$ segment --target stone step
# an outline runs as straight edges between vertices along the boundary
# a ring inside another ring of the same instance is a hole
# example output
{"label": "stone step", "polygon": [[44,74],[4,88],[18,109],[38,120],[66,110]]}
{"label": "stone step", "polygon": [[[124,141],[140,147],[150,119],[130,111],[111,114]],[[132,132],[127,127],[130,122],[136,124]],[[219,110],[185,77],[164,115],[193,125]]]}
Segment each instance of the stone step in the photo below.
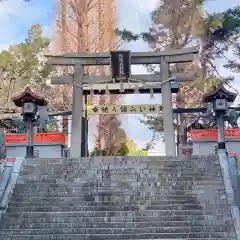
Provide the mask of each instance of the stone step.
{"label": "stone step", "polygon": [[221,169],[219,164],[208,165],[203,167],[199,166],[199,167],[195,166],[192,162],[191,164],[187,163],[183,164],[164,162],[155,162],[157,163],[147,164],[142,164],[112,165],[105,165],[99,166],[88,164],[83,165],[82,163],[76,164],[65,163],[61,164],[23,164],[21,168],[23,172],[24,171],[34,172],[47,171],[64,171],[68,170],[70,171],[76,169],[84,171],[85,170],[91,169],[91,171],[114,171],[118,170],[127,171],[131,171],[144,169],[155,170],[153,169],[160,170],[167,170],[182,171],[180,170],[188,171],[192,170],[196,172],[198,171],[196,170],[203,171],[208,171],[212,170],[212,171],[216,170],[218,171]]}
{"label": "stone step", "polygon": [[112,216],[110,215],[102,217],[90,216],[75,216],[71,213],[67,215],[63,216],[58,214],[50,213],[43,215],[42,213],[41,217],[35,217],[40,215],[39,214],[31,215],[11,213],[4,213],[2,217],[3,221],[1,221],[1,226],[8,224],[12,225],[19,224],[27,225],[30,224],[41,224],[46,223],[67,224],[67,223],[71,224],[75,223],[84,224],[89,224],[89,225],[101,223],[111,223],[118,222],[125,223],[130,222],[134,223],[139,222],[150,223],[159,222],[159,221],[167,223],[165,224],[170,224],[173,222],[179,222],[180,225],[182,221],[183,222],[189,222],[198,224],[205,223],[205,225],[218,224],[216,223],[222,224],[222,222],[232,222],[231,214],[227,217],[223,215],[218,213],[214,214],[207,214],[199,213],[199,215],[177,215],[171,214],[173,215],[149,216],[137,216],[129,215],[131,216],[124,215]]}
{"label": "stone step", "polygon": [[[58,200],[52,199],[51,198],[46,200],[45,201],[37,199],[37,201],[19,201],[15,202],[11,200],[9,204],[9,206],[13,207],[38,206],[40,207],[45,206],[120,206],[118,205],[125,206],[133,206],[137,205],[144,206],[148,205],[153,206],[160,206],[158,205],[166,206],[174,204],[196,204],[197,200],[195,199],[188,199],[184,200],[178,199],[174,200],[168,199],[170,200],[156,201],[152,200],[132,201],[83,201],[85,200],[79,201],[77,198],[76,200],[72,199],[61,200],[57,199]],[[215,199],[207,201],[204,201],[204,204],[227,204],[227,200],[220,200],[216,201]]]}
{"label": "stone step", "polygon": [[[34,236],[34,239],[32,236],[28,235],[29,236],[5,236],[4,240],[80,240],[99,240],[94,237],[82,239],[79,238],[78,235],[66,236],[67,235],[62,236],[64,237],[51,235],[39,236]],[[167,239],[170,240],[199,240],[199,238],[180,238],[182,239],[176,238],[170,238],[172,237],[162,239],[163,238],[158,238],[158,237],[154,239],[165,240]],[[224,240],[224,238],[220,237],[217,238],[201,237],[202,240]],[[153,239],[155,238],[147,238],[141,239],[143,238],[138,238],[138,240],[147,240],[145,239],[151,240],[155,240]],[[236,240],[236,237],[228,237],[228,240]],[[114,238],[108,238],[108,240],[116,240],[116,238],[112,239]],[[131,238],[127,240],[134,240]],[[100,240],[102,240],[101,238]]]}
{"label": "stone step", "polygon": [[65,171],[69,170],[70,171],[76,169],[83,171],[85,171],[91,169],[91,171],[113,171],[113,172],[117,170],[125,171],[129,171],[145,169],[154,170],[170,170],[181,171],[179,170],[188,171],[192,170],[196,172],[198,168],[200,172],[201,171],[220,170],[220,165],[218,164],[209,165],[205,166],[197,166],[196,164],[192,164],[186,163],[187,164],[169,163],[168,162],[164,163],[139,164],[133,165],[134,164],[126,165],[106,165],[98,166],[89,164],[85,165],[81,164],[46,164],[42,165],[38,164],[24,164],[21,166],[21,170],[24,171],[34,172],[47,171]]}
{"label": "stone step", "polygon": [[[173,190],[169,189],[160,187],[160,188],[156,190],[150,189],[148,191],[140,190],[118,190],[120,191],[114,190],[105,190],[100,191],[100,190],[92,192],[93,189],[89,191],[90,190],[85,190],[85,191],[81,188],[77,189],[77,188],[67,190],[58,191],[54,189],[50,189],[43,191],[30,191],[32,190],[26,191],[14,191],[14,193],[19,194],[23,194],[24,196],[31,197],[41,197],[56,196],[60,196],[65,197],[63,196],[76,197],[85,197],[85,200],[88,201],[97,197],[105,198],[114,196],[134,196],[132,195],[141,196],[162,196],[175,195],[173,194],[180,195],[188,195],[193,197],[196,196],[200,196],[205,194],[197,191],[198,190],[194,191],[190,189],[178,188],[176,190],[172,189]],[[225,190],[222,188],[217,189],[215,188],[210,188],[210,186],[207,190],[212,193],[211,194],[211,198],[213,198],[213,194],[222,195],[224,194]],[[201,191],[204,192],[204,189]]]}
{"label": "stone step", "polygon": [[203,226],[205,225],[199,226],[192,226],[188,226],[176,227],[149,227],[135,228],[137,227],[131,228],[108,228],[110,227],[104,228],[55,228],[33,229],[1,229],[0,234],[7,235],[33,235],[56,234],[111,234],[136,234],[157,233],[169,234],[186,233],[190,232],[198,234],[203,232],[211,234],[212,233],[219,233],[219,234],[227,232],[233,230],[231,226]]}
{"label": "stone step", "polygon": [[187,181],[189,180],[200,181],[204,180],[209,181],[218,180],[222,180],[222,176],[198,176],[191,173],[192,174],[186,174],[178,176],[174,175],[166,175],[162,174],[152,175],[151,174],[147,175],[140,174],[124,175],[120,175],[122,174],[107,176],[99,175],[85,175],[85,176],[66,174],[68,175],[59,174],[61,175],[49,175],[51,174],[33,175],[19,176],[18,178],[18,182],[22,182],[24,183],[28,181],[43,181],[50,180],[55,182],[63,180],[66,181],[94,181],[98,180],[105,181],[122,181],[124,177],[126,181],[126,182],[131,181],[143,181],[141,180],[150,181],[161,181],[163,182],[169,180],[167,179],[174,181],[183,180]]}
{"label": "stone step", "polygon": [[12,236],[16,238],[11,238],[11,235],[8,234],[4,234],[0,235],[5,240],[13,240],[11,239],[18,240],[54,240],[114,240],[119,239],[117,240],[124,239],[160,239],[188,239],[186,240],[195,239],[208,239],[212,240],[213,238],[222,239],[232,239],[236,240],[235,236],[232,236],[223,232],[210,232],[212,233],[204,232],[199,232],[195,233],[190,231],[187,233],[180,233],[182,232],[174,233],[145,233],[123,234],[124,233],[116,234],[58,234],[30,235],[22,235],[23,238],[19,238],[22,236],[16,235],[12,235]]}
{"label": "stone step", "polygon": [[91,169],[92,171],[96,171],[100,170],[105,171],[113,171],[120,170],[125,171],[128,169],[129,171],[134,170],[148,169],[151,170],[157,169],[158,170],[165,170],[163,169],[169,170],[171,169],[177,171],[183,170],[187,171],[192,170],[196,172],[198,168],[200,172],[201,171],[220,170],[220,164],[202,165],[196,166],[198,165],[193,163],[189,164],[189,163],[182,164],[176,163],[162,162],[160,163],[133,164],[119,165],[101,165],[103,166],[98,165],[84,164],[86,165],[80,164],[64,164],[66,163],[60,164],[43,164],[45,165],[37,164],[23,164],[21,168],[21,170],[27,170],[25,171],[35,172],[47,170],[49,171],[54,170],[62,171],[65,170],[71,170],[78,169],[83,171],[86,170]]}
{"label": "stone step", "polygon": [[55,206],[42,204],[42,205],[27,206],[25,205],[21,207],[17,206],[13,206],[10,204],[7,210],[8,213],[21,212],[65,212],[70,211],[68,212],[77,211],[75,212],[84,211],[95,211],[93,212],[101,211],[99,212],[108,211],[133,211],[150,210],[154,210],[158,211],[163,210],[179,211],[186,210],[200,210],[204,209],[205,213],[207,211],[211,212],[213,208],[223,208],[221,209],[228,208],[226,204],[217,203],[213,204],[208,203],[206,204],[200,204],[197,203],[193,204],[179,204],[157,205],[116,205],[108,206],[104,205],[100,206],[84,206],[80,205],[80,206],[68,204],[63,205],[57,205]]}
{"label": "stone step", "polygon": [[[101,186],[110,186],[129,185],[137,185],[141,184],[144,185],[149,184],[153,185],[154,184],[156,185],[160,183],[161,184],[166,184],[166,177],[163,181],[162,179],[158,180],[138,179],[139,180],[129,179],[128,180],[122,179],[117,180],[115,179],[110,180],[108,179],[93,179],[89,181],[88,181],[81,179],[71,179],[73,180],[62,179],[48,180],[50,179],[36,180],[22,180],[20,176],[15,184],[18,184],[23,185],[23,184],[31,186],[32,185],[47,185],[45,184],[54,185],[65,185],[63,184],[72,185],[86,185],[86,183],[88,183],[92,185]],[[197,180],[191,179],[183,180],[173,179],[168,181],[169,185],[172,185],[176,183],[184,183],[184,182],[189,185],[192,184],[196,186],[196,185],[209,184],[219,184],[223,183],[223,182],[222,178],[217,178],[205,179],[201,180]]]}
{"label": "stone step", "polygon": [[215,155],[211,155],[213,156],[207,155],[209,156],[200,156],[202,157],[196,156],[187,157],[185,156],[178,157],[164,156],[156,156],[136,157],[125,157],[127,156],[121,157],[117,157],[119,156],[113,157],[92,157],[77,159],[69,158],[63,161],[65,162],[69,162],[73,163],[80,162],[84,163],[85,162],[91,162],[91,164],[98,163],[103,164],[107,164],[111,163],[116,164],[122,164],[133,163],[137,164],[145,162],[185,162],[204,162],[211,163],[217,160],[217,156]]}
{"label": "stone step", "polygon": [[230,216],[229,210],[225,208],[226,209],[213,209],[208,211],[202,210],[177,210],[179,211],[173,210],[150,210],[128,211],[114,211],[114,213],[111,211],[82,211],[78,212],[76,211],[72,212],[66,211],[68,212],[21,212],[19,211],[12,213],[12,216],[16,216],[14,217],[20,216],[23,218],[27,218],[31,217],[38,218],[43,218],[49,215],[57,217],[90,217],[109,217],[114,215],[115,217],[122,216],[128,216],[133,217],[142,216],[149,217],[154,216],[158,217],[167,215],[171,216],[186,215],[195,215],[195,216],[199,215],[208,214],[212,215],[217,213],[220,214],[225,214],[226,217]]}
{"label": "stone step", "polygon": [[57,189],[60,191],[62,188],[65,192],[65,189],[73,188],[81,188],[87,190],[91,190],[98,189],[99,191],[104,190],[116,189],[116,191],[123,189],[138,189],[161,188],[183,188],[190,189],[199,187],[208,186],[211,188],[220,188],[224,187],[223,181],[219,179],[217,180],[197,180],[193,181],[189,180],[169,180],[165,179],[165,181],[161,180],[154,181],[148,180],[147,181],[141,180],[134,182],[115,181],[111,182],[107,181],[103,182],[97,181],[98,182],[93,181],[85,182],[83,185],[76,180],[75,182],[71,181],[61,181],[54,183],[42,183],[36,184],[16,183],[14,190],[19,191],[19,190],[34,189],[44,190],[49,189]]}
{"label": "stone step", "polygon": [[220,176],[221,174],[221,169],[214,168],[202,169],[198,170],[197,168],[177,168],[173,169],[169,168],[140,168],[136,166],[136,167],[131,169],[127,168],[105,169],[97,169],[95,170],[90,168],[82,169],[81,169],[76,166],[76,167],[64,169],[53,169],[43,168],[45,169],[38,168],[30,170],[24,168],[20,170],[20,174],[21,176],[30,175],[38,175],[42,174],[47,175],[54,175],[58,176],[62,174],[72,174],[70,175],[76,174],[80,175],[80,176],[88,174],[95,175],[110,176],[108,175],[122,175],[145,174],[155,174],[155,175],[160,173],[163,175],[174,175],[178,176],[179,175],[181,176],[185,174],[187,175],[206,176],[210,175],[211,176]]}
{"label": "stone step", "polygon": [[197,186],[206,186],[219,189],[225,188],[224,187],[223,181],[218,180],[212,181],[202,180],[204,181],[194,181],[196,182],[188,181],[164,182],[150,182],[142,181],[130,183],[126,182],[117,182],[103,183],[99,182],[95,183],[94,182],[90,183],[86,182],[83,184],[76,182],[53,183],[53,184],[46,183],[36,184],[21,184],[17,183],[14,188],[14,192],[19,192],[28,190],[29,191],[46,191],[54,189],[60,191],[69,191],[69,189],[73,189],[73,191],[78,191],[80,188],[84,191],[118,191],[131,190],[135,191],[137,190],[142,191],[151,189],[152,190],[161,190],[161,188],[172,188],[176,189],[180,188],[180,189],[184,188],[186,190],[190,190]]}
{"label": "stone step", "polygon": [[89,169],[97,170],[98,169],[120,169],[135,168],[142,169],[147,168],[151,169],[158,168],[162,168],[171,169],[169,168],[178,169],[191,169],[195,168],[199,165],[199,169],[206,169],[207,171],[207,167],[209,167],[213,169],[218,168],[220,167],[219,162],[213,163],[214,164],[197,164],[196,162],[172,162],[165,161],[161,162],[144,162],[136,164],[134,163],[129,162],[124,164],[115,164],[107,163],[107,162],[103,164],[99,163],[94,164],[88,163],[72,163],[66,162],[54,164],[31,163],[23,163],[22,165],[22,169],[40,169],[44,170],[44,168],[51,169],[66,169],[70,168]]}
{"label": "stone step", "polygon": [[48,229],[53,228],[51,229],[58,228],[95,228],[141,228],[148,227],[159,228],[159,227],[163,228],[167,228],[172,227],[172,228],[179,227],[177,228],[184,227],[199,227],[205,226],[212,227],[217,226],[221,227],[230,226],[232,223],[231,219],[227,221],[222,219],[214,222],[210,221],[208,222],[204,220],[199,220],[194,222],[190,221],[159,221],[137,222],[130,221],[126,222],[98,222],[86,221],[84,222],[80,221],[74,222],[57,222],[39,223],[25,222],[27,221],[8,224],[0,224],[1,229]]}
{"label": "stone step", "polygon": [[[27,158],[29,159],[25,159],[24,162],[41,162],[39,161],[44,162],[53,163],[65,161],[67,159],[63,158]],[[72,158],[70,159],[80,160],[80,157],[79,159],[77,158]]]}
{"label": "stone step", "polygon": [[[48,178],[49,179],[36,180],[32,180],[27,177],[23,177],[19,176],[17,179],[16,184],[39,184],[44,183],[44,184],[46,183],[51,184],[55,184],[63,182],[65,182],[65,180],[63,179],[54,179],[52,180]],[[86,181],[82,181],[79,183],[83,183]]]}
{"label": "stone step", "polygon": [[96,172],[90,172],[89,170],[89,173],[80,171],[76,169],[74,171],[44,172],[32,173],[20,171],[19,176],[24,177],[33,178],[42,176],[45,177],[50,177],[55,176],[55,179],[76,178],[107,178],[105,179],[111,178],[113,179],[119,177],[126,177],[130,179],[135,177],[142,178],[154,178],[152,179],[159,178],[169,178],[169,177],[178,179],[179,178],[185,178],[183,177],[190,178],[188,177],[195,178],[205,178],[210,179],[211,177],[215,178],[216,177],[221,177],[222,179],[222,174],[220,171],[202,172],[195,173],[194,171],[184,171],[178,172],[161,170],[152,172],[150,171],[144,171],[146,172],[136,170],[133,172],[116,172],[112,173]]}
{"label": "stone step", "polygon": [[[177,201],[196,201],[196,197],[189,195],[177,195],[155,196],[136,196],[132,195],[132,196],[128,195],[124,196],[111,196],[101,197],[95,196],[97,197],[88,198],[88,196],[68,196],[70,195],[62,196],[50,196],[44,197],[25,196],[25,194],[19,194],[13,193],[12,196],[11,201],[14,202],[26,201],[33,202],[52,202],[57,201],[55,202],[68,201],[74,202],[77,201],[82,201],[93,202],[97,201],[106,202],[112,201],[117,202],[122,202],[143,201],[172,201],[170,200]],[[224,200],[227,198],[224,196],[213,196],[215,197],[210,200],[215,201]],[[200,197],[204,202],[210,201],[209,197],[205,195],[205,198]]]}
{"label": "stone step", "polygon": [[205,176],[221,176],[221,172],[220,169],[216,169],[207,171],[208,170],[197,171],[193,169],[167,169],[169,168],[161,169],[154,168],[154,169],[145,168],[141,169],[139,168],[135,168],[129,169],[130,168],[120,169],[121,168],[115,169],[111,169],[105,170],[101,169],[95,170],[88,168],[83,170],[78,168],[74,168],[72,169],[65,169],[67,170],[61,169],[60,170],[54,169],[53,170],[43,169],[44,170],[39,169],[32,171],[31,171],[24,169],[19,172],[20,176],[24,176],[29,175],[38,176],[42,174],[45,175],[56,175],[57,177],[61,177],[61,175],[74,175],[81,176],[92,175],[90,176],[97,175],[107,177],[111,176],[120,175],[125,175],[130,176],[138,174],[143,175],[149,175],[160,176],[158,175],[166,176],[173,175],[177,177],[186,176],[184,175],[191,176],[198,176],[196,177]]}
{"label": "stone step", "polygon": [[27,159],[23,162],[25,163],[38,164],[46,164],[67,163],[71,163],[92,164],[90,165],[98,164],[98,166],[107,165],[121,165],[132,164],[137,165],[141,163],[154,163],[158,162],[163,163],[161,162],[172,163],[180,163],[184,164],[188,163],[192,164],[193,163],[202,163],[213,164],[219,161],[216,155],[211,155],[213,156],[207,155],[209,156],[200,156],[202,157],[196,156],[187,157],[183,156],[179,157],[159,156],[136,157],[125,157],[127,156],[121,157],[91,157],[75,159],[71,158],[65,159]]}
{"label": "stone step", "polygon": [[[41,197],[56,196],[60,196],[65,197],[63,196],[76,197],[85,197],[85,199],[89,201],[94,199],[97,197],[105,198],[115,196],[135,196],[133,195],[140,196],[158,196],[179,195],[186,195],[194,197],[195,196],[199,196],[204,195],[204,189],[200,190],[202,191],[188,189],[186,190],[179,189],[175,190],[161,188],[160,187],[158,191],[152,191],[152,189],[151,189],[147,191],[132,190],[118,191],[94,191],[96,192],[88,191],[83,191],[80,187],[78,191],[75,187],[75,190],[71,189],[64,191],[59,191],[52,189],[47,190],[49,191],[29,191],[21,192],[23,191],[15,192],[14,190],[14,193],[19,194],[23,194],[24,196],[31,197]],[[226,190],[222,189],[208,188],[207,189],[210,195],[211,193],[211,198],[213,198],[213,194],[220,195],[224,195]]]}
{"label": "stone step", "polygon": [[80,183],[85,181],[85,182],[98,183],[96,182],[103,183],[107,183],[114,182],[112,183],[123,182],[129,183],[140,182],[160,182],[164,183],[178,182],[178,181],[194,183],[197,182],[205,182],[223,181],[221,176],[207,176],[187,175],[187,174],[179,176],[173,175],[142,175],[138,174],[130,175],[114,175],[106,177],[107,176],[95,175],[92,176],[88,175],[89,176],[70,175],[72,174],[59,176],[55,175],[47,175],[43,174],[38,176],[34,175],[18,176],[18,183],[23,184],[28,184],[31,182],[36,182],[37,184],[46,183],[66,183],[70,184],[72,182],[76,182]]}
{"label": "stone step", "polygon": [[222,178],[198,179],[170,179],[165,178],[165,179],[160,178],[156,179],[144,178],[126,179],[126,182],[123,178],[115,179],[90,179],[83,181],[83,179],[74,178],[70,179],[58,179],[52,180],[48,179],[28,181],[20,178],[16,181],[17,186],[23,185],[32,187],[38,186],[41,188],[45,188],[49,186],[49,188],[69,186],[72,187],[81,187],[81,186],[85,188],[90,187],[90,188],[94,187],[98,188],[103,187],[119,187],[123,186],[128,187],[148,187],[146,186],[152,187],[157,186],[155,187],[166,186],[172,187],[177,186],[191,186],[195,187],[206,186],[222,185],[223,183]]}
{"label": "stone step", "polygon": [[76,168],[84,170],[87,169],[91,169],[95,170],[100,169],[106,169],[104,170],[113,169],[111,170],[118,169],[126,169],[130,168],[139,169],[143,169],[147,168],[152,169],[177,169],[175,170],[184,169],[195,169],[195,172],[198,168],[201,170],[205,169],[206,170],[210,169],[212,170],[216,169],[220,170],[220,165],[218,160],[214,163],[209,164],[205,162],[199,163],[199,164],[195,162],[170,162],[166,161],[164,162],[157,162],[133,163],[129,162],[125,164],[119,164],[103,163],[105,164],[98,163],[94,164],[88,163],[70,163],[48,164],[39,164],[23,163],[22,168],[23,169],[33,170],[42,169],[42,170],[47,169],[72,169]]}
{"label": "stone step", "polygon": [[121,168],[115,169],[103,170],[101,169],[95,170],[88,168],[84,170],[76,168],[72,169],[66,169],[68,170],[60,169],[61,170],[51,169],[53,170],[43,169],[44,170],[39,169],[36,171],[28,171],[24,169],[20,171],[20,176],[24,176],[29,175],[38,176],[42,174],[45,175],[55,175],[59,177],[62,175],[66,175],[67,174],[83,176],[87,175],[94,176],[92,175],[97,175],[105,177],[119,175],[128,175],[130,176],[138,174],[143,175],[149,175],[160,176],[158,175],[166,176],[173,175],[176,177],[180,177],[185,175],[192,176],[199,176],[197,177],[204,176],[221,176],[221,170],[219,169],[200,170],[196,169],[169,169],[171,168],[159,169],[155,168],[153,169],[145,168],[141,169],[136,167],[135,169],[128,169],[130,168],[123,169],[119,169]]}
{"label": "stone step", "polygon": [[[158,186],[148,186],[150,187],[144,186],[138,186],[134,187],[130,186],[120,187],[107,187],[109,186],[103,187],[90,187],[78,186],[68,187],[62,186],[56,187],[40,186],[36,186],[36,188],[30,187],[29,188],[25,187],[19,187],[14,188],[14,192],[17,193],[28,193],[33,192],[31,193],[39,192],[37,193],[44,192],[56,192],[54,191],[61,192],[80,192],[78,193],[85,192],[89,192],[93,191],[98,192],[144,192],[157,192],[165,190],[169,190],[169,191],[174,188],[176,190],[191,190],[195,187],[193,186],[182,185],[172,186],[165,185],[162,185]],[[209,188],[218,189],[220,190],[223,189],[223,184],[220,184],[216,186],[212,185],[213,186],[209,185]]]}
{"label": "stone step", "polygon": [[[103,198],[120,196],[125,197],[133,196],[146,197],[157,196],[162,197],[160,196],[177,195],[189,196],[193,197],[196,196],[205,195],[207,192],[205,189],[201,190],[176,190],[175,192],[174,188],[172,191],[162,191],[157,192],[147,191],[143,192],[135,191],[137,192],[132,191],[128,191],[122,192],[118,191],[106,192],[85,192],[81,191],[75,192],[71,190],[69,192],[65,191],[61,192],[54,191],[50,192],[37,192],[39,191],[31,192],[24,192],[18,193],[14,191],[12,195],[18,194],[23,196],[26,197],[85,197],[86,200],[95,199],[95,197],[101,197]],[[225,195],[225,191],[226,190],[222,189],[207,188],[208,192],[210,193],[216,195]]]}
{"label": "stone step", "polygon": [[[76,184],[81,185],[86,184],[87,181],[83,179],[73,179],[68,181],[68,179],[60,178],[62,179],[56,179],[55,176],[48,176],[47,179],[35,180],[31,180],[31,176],[28,176],[24,177],[20,176],[17,180],[17,184],[35,185],[50,184],[69,184],[67,185]],[[121,184],[141,184],[139,183],[145,184],[153,182],[150,178],[150,180],[142,178],[142,179],[119,179],[111,179],[111,181],[108,179],[100,178],[98,179],[93,179],[91,180],[91,184],[96,184],[94,185],[102,186],[111,184],[111,186],[113,186]],[[194,178],[190,179],[182,180],[180,177],[180,180],[176,179],[169,180],[169,184],[177,182],[185,182],[189,184],[198,184],[219,183],[223,182],[222,177],[210,177],[212,178],[207,177],[209,178],[204,178],[201,180],[194,180]],[[161,182],[166,182],[166,178],[160,178]],[[154,182],[159,182],[158,179]]]}
{"label": "stone step", "polygon": [[25,165],[35,165],[40,166],[55,165],[57,166],[61,164],[64,165],[78,165],[95,167],[116,166],[134,166],[147,164],[152,165],[156,164],[175,165],[192,165],[190,166],[200,165],[204,166],[209,165],[217,165],[219,164],[219,160],[215,155],[215,159],[205,158],[199,158],[195,160],[191,159],[181,159],[177,158],[173,159],[168,159],[164,158],[161,160],[160,158],[154,159],[150,157],[142,158],[132,158],[128,160],[125,156],[121,159],[115,159],[111,158],[107,159],[107,158],[103,159],[99,158],[92,158],[77,160],[73,160],[69,159],[52,161],[53,162],[40,160],[38,161],[26,160],[22,163]]}
{"label": "stone step", "polygon": [[159,165],[172,166],[188,166],[203,165],[201,166],[210,165],[218,165],[220,160],[216,159],[212,161],[204,159],[199,159],[195,161],[189,160],[158,160],[154,160],[147,158],[143,158],[145,159],[137,161],[127,160],[121,160],[119,161],[111,160],[102,161],[98,159],[100,158],[94,160],[93,159],[80,161],[79,160],[75,161],[68,160],[64,160],[52,162],[44,161],[32,161],[26,160],[22,163],[24,167],[25,166],[55,166],[57,167],[62,165],[65,166],[71,166],[78,165],[83,167],[104,168],[109,166],[112,167],[123,167],[142,166],[146,165],[151,166],[149,165],[155,166]]}

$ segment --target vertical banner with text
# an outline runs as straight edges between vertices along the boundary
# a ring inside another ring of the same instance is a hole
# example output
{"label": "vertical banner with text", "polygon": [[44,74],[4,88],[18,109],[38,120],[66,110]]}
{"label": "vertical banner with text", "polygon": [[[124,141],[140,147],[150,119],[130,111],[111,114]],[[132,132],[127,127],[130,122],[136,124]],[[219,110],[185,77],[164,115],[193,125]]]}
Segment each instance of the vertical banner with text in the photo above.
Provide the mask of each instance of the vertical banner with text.
{"label": "vertical banner with text", "polygon": [[120,79],[128,80],[131,76],[131,58],[130,51],[112,51],[110,52],[111,56],[111,62],[112,78],[116,80],[116,82],[119,82]]}

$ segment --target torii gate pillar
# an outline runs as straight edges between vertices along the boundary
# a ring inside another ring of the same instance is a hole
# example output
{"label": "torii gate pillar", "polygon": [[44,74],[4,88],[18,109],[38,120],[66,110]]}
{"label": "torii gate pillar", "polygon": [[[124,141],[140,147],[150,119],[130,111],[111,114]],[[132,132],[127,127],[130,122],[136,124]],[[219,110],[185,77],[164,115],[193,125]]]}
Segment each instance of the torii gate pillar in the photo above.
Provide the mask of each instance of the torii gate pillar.
{"label": "torii gate pillar", "polygon": [[74,68],[75,72],[74,71],[73,81],[75,86],[73,86],[73,96],[72,109],[73,115],[72,113],[71,130],[71,139],[70,156],[74,158],[78,158],[82,156],[82,131],[83,131],[82,127],[83,107],[83,87],[84,69],[83,65],[79,64],[76,64]]}
{"label": "torii gate pillar", "polygon": [[[173,115],[172,98],[171,83],[169,82],[165,82],[167,83],[162,84],[162,96],[163,116],[164,137],[165,143],[165,155],[170,156],[176,156],[176,148],[175,137],[174,128]],[[161,76],[161,78],[165,80],[169,79],[169,66],[168,62],[163,59],[160,64]]]}

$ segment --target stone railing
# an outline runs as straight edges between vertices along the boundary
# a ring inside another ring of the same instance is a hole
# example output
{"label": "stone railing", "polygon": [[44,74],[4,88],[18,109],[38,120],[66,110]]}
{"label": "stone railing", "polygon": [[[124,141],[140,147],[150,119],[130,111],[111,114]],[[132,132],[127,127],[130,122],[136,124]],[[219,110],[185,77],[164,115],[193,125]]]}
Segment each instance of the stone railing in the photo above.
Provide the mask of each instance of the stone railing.
{"label": "stone railing", "polygon": [[237,239],[240,240],[240,216],[239,207],[236,203],[236,193],[234,189],[234,187],[236,183],[233,177],[236,174],[233,174],[234,170],[234,167],[230,162],[224,150],[218,150],[218,154],[220,162],[221,168],[222,173],[225,187],[226,191],[228,204],[230,209],[233,221],[234,221],[235,231],[237,235]]}
{"label": "stone railing", "polygon": [[240,170],[238,165],[238,161],[236,157],[234,156],[229,156],[228,158],[228,162],[230,174],[232,182],[232,186],[234,191],[234,200],[235,204],[239,207],[240,210]]}
{"label": "stone railing", "polygon": [[18,158],[14,159],[7,159],[0,162],[0,214],[5,211],[6,208],[10,199],[12,191],[16,182],[18,176],[23,160],[23,158]]}

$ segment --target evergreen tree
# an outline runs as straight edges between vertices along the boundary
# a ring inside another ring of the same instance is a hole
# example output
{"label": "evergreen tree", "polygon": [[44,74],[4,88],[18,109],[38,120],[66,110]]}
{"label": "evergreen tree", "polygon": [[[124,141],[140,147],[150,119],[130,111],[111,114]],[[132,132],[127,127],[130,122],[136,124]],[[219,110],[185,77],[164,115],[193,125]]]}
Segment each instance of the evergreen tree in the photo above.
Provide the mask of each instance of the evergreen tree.
{"label": "evergreen tree", "polygon": [[28,33],[27,39],[23,42],[19,44],[12,45],[6,50],[0,52],[0,82],[1,86],[0,93],[0,104],[6,107],[10,107],[11,103],[11,97],[18,92],[24,89],[28,85],[37,85],[42,87],[46,86],[46,82],[51,71],[51,68],[47,65],[45,63],[43,55],[45,50],[49,47],[50,39],[46,38],[42,36],[42,26],[37,24],[32,26]]}
{"label": "evergreen tree", "polygon": [[[237,8],[227,10],[226,12],[222,13],[221,18],[223,23],[222,26],[223,31],[222,31],[224,34],[222,38],[225,44],[224,46],[226,46],[224,50],[229,48],[229,45],[233,50],[233,52],[236,58],[235,60],[228,59],[228,64],[225,65],[225,67],[229,68],[235,72],[240,72],[240,45],[239,41],[240,25],[240,6],[236,7]],[[223,55],[222,49],[219,49],[222,51],[218,54]]]}
{"label": "evergreen tree", "polygon": [[[153,51],[164,50],[170,48],[182,48],[191,44],[196,38],[202,43],[203,47],[201,54],[199,54],[199,59],[194,59],[198,64],[191,65],[181,64],[177,64],[170,70],[178,72],[195,70],[200,77],[191,83],[181,84],[180,92],[177,97],[176,102],[178,107],[190,107],[202,105],[202,96],[205,91],[210,91],[222,81],[228,81],[232,78],[223,79],[214,72],[214,65],[211,61],[216,57],[218,57],[226,51],[238,37],[236,30],[240,23],[239,18],[239,8],[230,9],[222,13],[206,14],[203,10],[203,5],[204,1],[192,0],[178,0],[174,1],[168,0],[161,0],[158,7],[152,14],[152,19],[154,27],[150,28],[149,32],[136,34],[126,29],[116,31],[124,41],[134,41],[141,39],[148,42]],[[155,116],[147,116],[141,121],[153,131],[163,133],[163,125],[162,114]],[[182,117],[180,126],[182,130],[180,142],[185,144],[187,133],[186,135],[187,124]]]}

